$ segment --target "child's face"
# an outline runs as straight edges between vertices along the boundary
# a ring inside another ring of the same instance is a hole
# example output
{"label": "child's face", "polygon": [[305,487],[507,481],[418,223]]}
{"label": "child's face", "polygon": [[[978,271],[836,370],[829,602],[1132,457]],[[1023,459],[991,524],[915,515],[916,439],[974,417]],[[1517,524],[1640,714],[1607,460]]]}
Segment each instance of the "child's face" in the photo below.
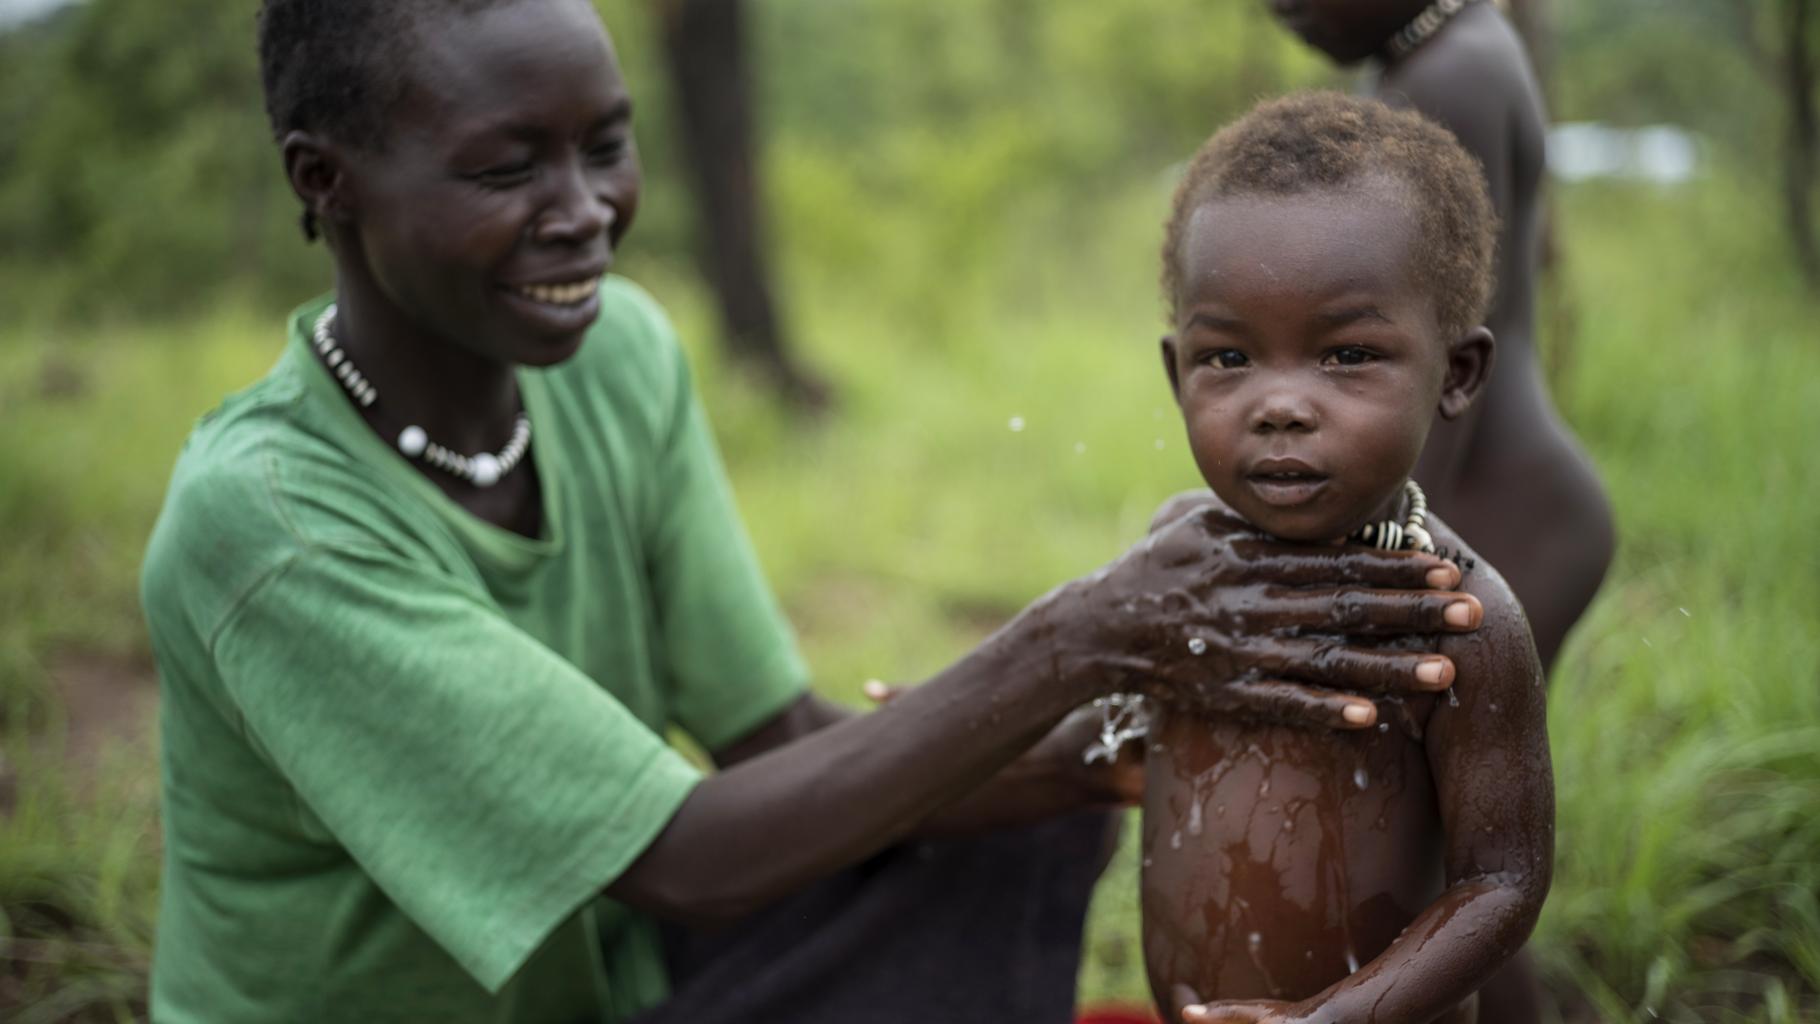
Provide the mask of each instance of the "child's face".
{"label": "child's face", "polygon": [[1401,183],[1380,179],[1342,191],[1214,199],[1193,212],[1182,240],[1176,332],[1163,341],[1163,356],[1199,470],[1221,499],[1256,526],[1285,540],[1326,541],[1342,538],[1371,519],[1387,516],[1418,456],[1445,389],[1458,387],[1449,366],[1450,345],[1439,335],[1432,297],[1414,280],[1412,254],[1419,232]]}
{"label": "child's face", "polygon": [[527,0],[450,16],[419,30],[406,57],[407,92],[392,116],[384,147],[349,154],[352,239],[382,296],[404,322],[493,360],[530,365],[550,365],[572,356],[599,311],[598,284],[637,208],[641,178],[631,133],[629,98],[607,36],[591,7],[581,0]]}
{"label": "child's face", "polygon": [[1341,64],[1351,64],[1369,58],[1399,29],[1420,13],[1428,0],[1266,0],[1274,15],[1307,43]]}

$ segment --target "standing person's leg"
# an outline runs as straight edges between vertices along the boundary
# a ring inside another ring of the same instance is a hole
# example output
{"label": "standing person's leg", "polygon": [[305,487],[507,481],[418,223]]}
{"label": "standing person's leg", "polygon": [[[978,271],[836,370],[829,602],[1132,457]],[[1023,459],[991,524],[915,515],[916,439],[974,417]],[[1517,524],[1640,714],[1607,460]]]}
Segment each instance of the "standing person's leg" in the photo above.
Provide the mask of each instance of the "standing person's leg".
{"label": "standing person's leg", "polygon": [[813,409],[827,402],[827,386],[796,359],[786,342],[765,265],[755,136],[744,0],[673,0],[658,6],[666,63],[676,94],[681,134],[696,196],[698,249],[702,266],[718,301],[727,344],[732,354],[760,368],[786,399]]}
{"label": "standing person's leg", "polygon": [[1086,909],[1104,857],[1111,816],[1086,812],[1035,826],[1003,830],[972,838],[905,844],[812,887],[734,926],[709,935],[672,930],[667,939],[674,991],[671,1001],[639,1019],[638,1024],[730,1024],[734,1022],[785,1021],[797,1024],[1059,1024],[1071,1021]]}

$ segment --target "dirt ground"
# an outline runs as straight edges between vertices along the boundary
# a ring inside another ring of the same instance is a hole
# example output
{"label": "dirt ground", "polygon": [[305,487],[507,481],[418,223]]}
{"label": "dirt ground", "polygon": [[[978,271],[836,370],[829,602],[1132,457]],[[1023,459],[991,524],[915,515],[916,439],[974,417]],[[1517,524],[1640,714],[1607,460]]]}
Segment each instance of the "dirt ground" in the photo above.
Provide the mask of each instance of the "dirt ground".
{"label": "dirt ground", "polygon": [[[56,751],[70,777],[83,786],[97,781],[96,771],[105,763],[117,764],[136,750],[148,750],[155,743],[158,694],[156,671],[150,663],[78,652],[60,657],[52,663],[50,675],[58,709],[46,734],[28,738],[25,742],[45,751]],[[0,749],[0,813],[5,813],[14,804],[18,758]],[[147,782],[155,784],[155,775]]]}

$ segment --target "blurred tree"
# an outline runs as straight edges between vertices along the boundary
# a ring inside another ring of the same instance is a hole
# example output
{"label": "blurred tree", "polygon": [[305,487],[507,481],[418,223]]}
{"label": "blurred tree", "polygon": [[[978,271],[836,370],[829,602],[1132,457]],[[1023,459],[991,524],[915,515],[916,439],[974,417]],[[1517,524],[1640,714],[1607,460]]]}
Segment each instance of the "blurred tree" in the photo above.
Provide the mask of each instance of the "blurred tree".
{"label": "blurred tree", "polygon": [[1820,292],[1820,243],[1816,242],[1813,203],[1817,169],[1816,148],[1820,146],[1820,126],[1816,122],[1814,40],[1816,25],[1811,0],[1784,0],[1784,38],[1786,51],[1783,61],[1786,101],[1788,105],[1788,136],[1784,190],[1793,242],[1803,273],[1812,289]]}
{"label": "blurred tree", "polygon": [[1781,191],[1789,239],[1801,271],[1810,288],[1820,293],[1820,239],[1816,235],[1814,195],[1820,180],[1820,116],[1817,112],[1815,50],[1820,47],[1820,19],[1815,18],[1813,0],[1729,0],[1736,37],[1767,85],[1778,94],[1782,111]]}

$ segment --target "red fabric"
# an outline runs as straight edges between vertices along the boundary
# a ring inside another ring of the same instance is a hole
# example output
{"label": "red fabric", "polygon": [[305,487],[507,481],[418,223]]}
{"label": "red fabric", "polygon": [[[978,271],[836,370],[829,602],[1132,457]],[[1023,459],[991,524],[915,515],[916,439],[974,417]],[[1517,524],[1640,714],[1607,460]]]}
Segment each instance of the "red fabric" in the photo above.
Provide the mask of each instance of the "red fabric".
{"label": "red fabric", "polygon": [[1077,1018],[1077,1024],[1160,1024],[1159,1018],[1149,1010],[1136,1007],[1103,1006],[1082,1011]]}

